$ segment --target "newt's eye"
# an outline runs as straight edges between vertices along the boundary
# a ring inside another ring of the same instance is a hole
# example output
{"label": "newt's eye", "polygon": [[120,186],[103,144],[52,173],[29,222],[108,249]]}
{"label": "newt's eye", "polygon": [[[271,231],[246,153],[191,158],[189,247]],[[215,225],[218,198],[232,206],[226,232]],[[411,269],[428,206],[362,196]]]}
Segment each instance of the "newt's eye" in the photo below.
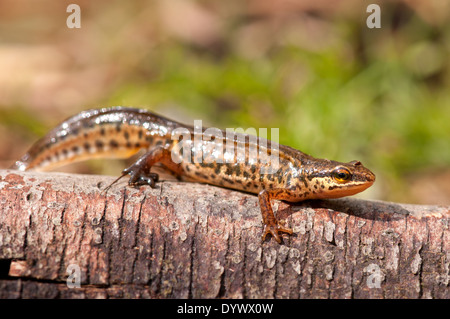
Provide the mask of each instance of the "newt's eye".
{"label": "newt's eye", "polygon": [[350,180],[352,176],[349,170],[345,168],[341,167],[339,167],[332,171],[332,177],[339,183],[344,183]]}

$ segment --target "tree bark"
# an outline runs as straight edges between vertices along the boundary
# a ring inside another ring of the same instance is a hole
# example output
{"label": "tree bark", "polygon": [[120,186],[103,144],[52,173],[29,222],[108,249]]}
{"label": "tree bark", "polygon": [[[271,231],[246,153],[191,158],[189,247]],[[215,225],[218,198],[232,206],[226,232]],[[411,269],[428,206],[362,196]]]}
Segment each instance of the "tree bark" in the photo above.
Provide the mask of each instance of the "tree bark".
{"label": "tree bark", "polygon": [[153,189],[144,186],[138,189],[128,187],[125,177],[105,194],[102,189],[113,181],[114,177],[50,173],[24,173],[4,169],[0,174],[0,298],[450,298],[450,207],[408,205],[348,198],[344,199],[314,201],[292,204],[274,201],[277,216],[295,231],[293,236],[283,235],[284,241],[281,245],[272,239],[261,242],[262,222],[256,196],[213,186],[194,183],[162,181]]}

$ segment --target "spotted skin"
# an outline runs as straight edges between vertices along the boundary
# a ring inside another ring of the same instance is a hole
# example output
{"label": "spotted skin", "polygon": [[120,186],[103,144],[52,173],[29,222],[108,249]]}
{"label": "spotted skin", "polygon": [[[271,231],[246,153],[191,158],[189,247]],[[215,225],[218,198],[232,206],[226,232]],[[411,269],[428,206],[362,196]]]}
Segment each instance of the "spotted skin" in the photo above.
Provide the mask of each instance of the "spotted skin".
{"label": "spotted skin", "polygon": [[136,162],[122,172],[122,177],[130,174],[129,185],[133,186],[146,185],[153,187],[158,180],[158,175],[149,171],[154,164],[160,163],[180,178],[219,186],[246,192],[257,194],[265,227],[262,237],[263,241],[270,233],[277,242],[281,242],[280,233],[292,234],[292,230],[281,225],[275,217],[271,204],[271,200],[282,200],[296,202],[308,199],[334,198],[352,195],[362,191],[371,186],[375,180],[375,175],[358,161],[345,163],[315,158],[295,149],[260,138],[242,134],[228,134],[220,129],[211,132],[206,129],[201,131],[141,109],[117,107],[84,111],[66,120],[33,145],[30,150],[11,167],[20,170],[49,170],[72,162],[95,158],[128,158],[142,149],[148,150]]}

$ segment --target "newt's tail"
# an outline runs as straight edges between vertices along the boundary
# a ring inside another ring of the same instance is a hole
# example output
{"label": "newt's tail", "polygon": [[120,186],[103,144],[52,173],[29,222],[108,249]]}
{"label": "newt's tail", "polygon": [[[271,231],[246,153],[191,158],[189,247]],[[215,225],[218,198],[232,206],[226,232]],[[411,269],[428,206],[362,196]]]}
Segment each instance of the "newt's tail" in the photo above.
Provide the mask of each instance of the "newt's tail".
{"label": "newt's tail", "polygon": [[144,148],[149,148],[153,145],[166,143],[171,141],[171,131],[180,125],[179,123],[169,120],[148,111],[138,109],[122,107],[107,108],[84,111],[70,118],[63,122],[34,144],[24,156],[10,168],[23,171],[28,170],[48,170],[74,162],[97,158],[127,158]]}

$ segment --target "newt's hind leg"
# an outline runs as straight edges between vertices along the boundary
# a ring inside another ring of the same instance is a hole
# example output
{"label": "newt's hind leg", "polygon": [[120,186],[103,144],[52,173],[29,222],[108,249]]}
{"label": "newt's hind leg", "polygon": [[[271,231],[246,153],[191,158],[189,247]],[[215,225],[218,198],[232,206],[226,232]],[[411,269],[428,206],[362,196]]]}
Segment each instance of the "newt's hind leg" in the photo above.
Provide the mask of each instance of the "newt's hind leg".
{"label": "newt's hind leg", "polygon": [[137,186],[148,185],[153,188],[159,179],[159,174],[150,172],[152,166],[157,163],[161,163],[162,164],[177,175],[181,175],[182,173],[181,165],[172,161],[171,151],[161,146],[158,146],[153,148],[143,155],[134,163],[129,167],[123,170],[121,176],[106,188],[108,189],[120,179],[126,175],[131,175],[128,184],[131,186]]}

